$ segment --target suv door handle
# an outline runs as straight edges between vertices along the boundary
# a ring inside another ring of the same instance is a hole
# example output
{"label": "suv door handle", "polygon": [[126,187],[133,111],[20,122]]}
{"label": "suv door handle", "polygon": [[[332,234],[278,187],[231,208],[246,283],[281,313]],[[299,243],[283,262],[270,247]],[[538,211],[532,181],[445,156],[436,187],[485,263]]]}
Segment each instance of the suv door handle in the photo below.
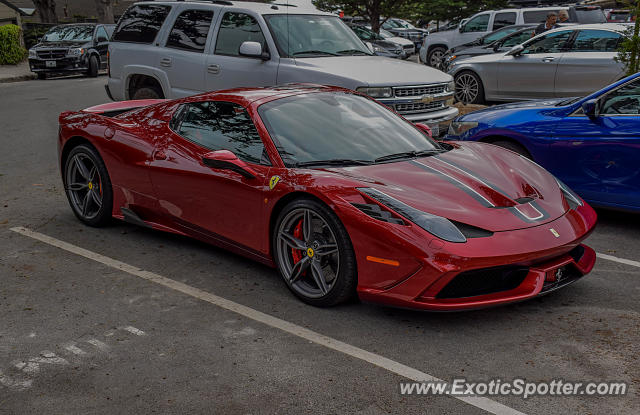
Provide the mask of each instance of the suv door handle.
{"label": "suv door handle", "polygon": [[220,65],[216,64],[212,64],[207,66],[207,72],[211,74],[218,74],[220,71]]}
{"label": "suv door handle", "polygon": [[555,57],[546,57],[541,60],[544,62],[551,62],[555,60]]}
{"label": "suv door handle", "polygon": [[162,58],[160,61],[160,65],[166,67],[171,67],[172,62],[171,58]]}

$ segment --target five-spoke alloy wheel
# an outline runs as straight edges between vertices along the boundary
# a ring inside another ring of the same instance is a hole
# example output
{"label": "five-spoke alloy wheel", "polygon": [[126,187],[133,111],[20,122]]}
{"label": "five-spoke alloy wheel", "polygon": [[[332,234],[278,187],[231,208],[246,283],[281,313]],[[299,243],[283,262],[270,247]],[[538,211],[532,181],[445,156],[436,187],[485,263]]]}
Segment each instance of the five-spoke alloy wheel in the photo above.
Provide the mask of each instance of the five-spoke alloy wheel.
{"label": "five-spoke alloy wheel", "polygon": [[96,150],[88,145],[80,145],[71,150],[65,161],[64,172],[64,178],[65,190],[70,204],[75,215],[83,222],[92,226],[99,226],[104,224],[111,218],[112,206],[112,191],[109,177],[103,162]]}
{"label": "five-spoke alloy wheel", "polygon": [[275,259],[281,274],[289,288],[299,297],[309,304],[320,306],[328,306],[343,302],[354,294],[357,279],[354,254],[348,235],[339,220],[331,210],[317,201],[306,199],[300,199],[289,204],[281,212],[274,231],[273,245]]}

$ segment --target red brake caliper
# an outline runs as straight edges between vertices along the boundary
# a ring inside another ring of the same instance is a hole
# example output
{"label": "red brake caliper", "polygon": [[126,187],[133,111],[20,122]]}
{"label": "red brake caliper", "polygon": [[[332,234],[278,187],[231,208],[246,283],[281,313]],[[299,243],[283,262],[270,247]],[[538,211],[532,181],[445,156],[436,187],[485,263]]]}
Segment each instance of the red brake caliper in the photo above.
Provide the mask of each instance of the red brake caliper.
{"label": "red brake caliper", "polygon": [[[301,239],[302,231],[302,226],[303,220],[301,219],[297,224],[294,229],[293,234],[294,238]],[[292,252],[292,256],[294,263],[294,264],[298,262],[302,259],[303,255],[301,251],[293,248],[291,248]]]}

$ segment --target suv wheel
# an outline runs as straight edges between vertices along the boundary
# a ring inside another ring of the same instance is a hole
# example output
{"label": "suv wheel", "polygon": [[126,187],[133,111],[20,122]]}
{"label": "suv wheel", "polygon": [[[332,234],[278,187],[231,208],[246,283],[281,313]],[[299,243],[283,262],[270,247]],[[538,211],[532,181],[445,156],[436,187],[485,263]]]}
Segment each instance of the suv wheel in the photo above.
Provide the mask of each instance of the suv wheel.
{"label": "suv wheel", "polygon": [[443,47],[438,47],[440,46],[432,48],[428,53],[427,56],[427,64],[432,67],[436,67],[436,68],[440,65],[442,58],[447,50]]}
{"label": "suv wheel", "polygon": [[148,87],[143,87],[136,89],[131,98],[132,100],[155,99],[159,99],[163,97],[162,92],[155,87],[151,86],[146,86]]}

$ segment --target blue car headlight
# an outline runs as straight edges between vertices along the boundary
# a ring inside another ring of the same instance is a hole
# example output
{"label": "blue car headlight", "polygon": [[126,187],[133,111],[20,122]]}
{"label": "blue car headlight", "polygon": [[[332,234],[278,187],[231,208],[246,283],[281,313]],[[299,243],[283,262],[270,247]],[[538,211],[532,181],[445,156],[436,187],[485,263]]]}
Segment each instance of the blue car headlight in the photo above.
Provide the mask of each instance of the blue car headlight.
{"label": "blue car headlight", "polygon": [[470,130],[478,126],[478,122],[456,121],[454,120],[449,127],[448,134],[454,136],[460,136]]}
{"label": "blue car headlight", "polygon": [[449,242],[462,243],[468,241],[463,234],[451,221],[445,218],[418,210],[374,188],[356,188],[362,193],[382,204],[438,238]]}

